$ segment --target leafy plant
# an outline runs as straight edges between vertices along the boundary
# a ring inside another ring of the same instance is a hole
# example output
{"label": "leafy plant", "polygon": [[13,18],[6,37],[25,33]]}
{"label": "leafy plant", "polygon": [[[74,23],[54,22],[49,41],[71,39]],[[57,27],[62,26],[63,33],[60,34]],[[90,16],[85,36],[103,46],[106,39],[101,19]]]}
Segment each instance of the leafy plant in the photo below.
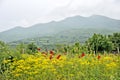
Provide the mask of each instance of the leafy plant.
{"label": "leafy plant", "polygon": [[30,53],[36,53],[37,51],[37,46],[33,43],[31,43],[27,45],[27,52]]}

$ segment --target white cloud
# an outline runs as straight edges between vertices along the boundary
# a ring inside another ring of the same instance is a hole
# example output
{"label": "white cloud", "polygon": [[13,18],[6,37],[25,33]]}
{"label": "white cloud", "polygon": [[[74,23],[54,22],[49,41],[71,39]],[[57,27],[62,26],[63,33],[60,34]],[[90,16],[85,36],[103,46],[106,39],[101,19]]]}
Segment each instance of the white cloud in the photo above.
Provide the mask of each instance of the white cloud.
{"label": "white cloud", "polygon": [[66,17],[73,16],[77,15],[88,16],[95,14],[102,15],[117,19],[120,19],[120,0],[4,0],[0,0],[0,26],[5,26],[5,28],[4,29],[0,29],[1,32],[2,30],[6,29],[6,27],[10,28],[15,26],[17,25],[27,27],[34,24],[39,23],[43,23],[48,22],[54,20],[60,20]]}
{"label": "white cloud", "polygon": [[54,10],[51,12],[51,16],[53,14],[59,17],[61,16],[62,17],[68,16],[72,15],[71,16],[75,15],[79,15],[88,16],[96,14],[101,15],[107,16],[112,18],[119,19],[120,19],[119,12],[120,14],[120,4],[117,3],[117,4],[113,1],[115,0],[75,0],[73,1],[72,1],[71,5],[67,6],[58,7]]}

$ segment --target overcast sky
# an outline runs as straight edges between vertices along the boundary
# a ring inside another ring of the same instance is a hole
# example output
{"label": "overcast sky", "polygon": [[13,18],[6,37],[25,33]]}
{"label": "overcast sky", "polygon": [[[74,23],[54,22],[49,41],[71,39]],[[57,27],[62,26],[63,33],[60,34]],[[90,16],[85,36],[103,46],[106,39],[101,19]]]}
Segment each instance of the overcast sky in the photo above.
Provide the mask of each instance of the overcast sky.
{"label": "overcast sky", "polygon": [[84,16],[88,16],[96,14],[97,15],[102,15],[110,17],[116,19],[120,19],[120,0],[0,0],[0,32],[14,27],[17,26],[28,27],[37,23],[44,23],[49,22],[53,20],[57,21],[65,18],[71,16],[79,15]]}

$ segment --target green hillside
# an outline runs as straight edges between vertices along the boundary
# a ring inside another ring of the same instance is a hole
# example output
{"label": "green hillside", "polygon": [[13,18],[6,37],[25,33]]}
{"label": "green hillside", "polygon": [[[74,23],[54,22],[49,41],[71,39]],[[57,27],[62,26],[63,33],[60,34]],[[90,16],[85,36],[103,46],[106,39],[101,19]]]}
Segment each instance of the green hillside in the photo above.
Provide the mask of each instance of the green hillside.
{"label": "green hillside", "polygon": [[[40,24],[36,24],[30,27],[26,28],[20,27],[16,27],[7,31],[1,32],[0,33],[0,40],[7,42],[19,41],[19,40],[35,38],[48,36],[48,35],[56,38],[54,39],[61,43],[64,38],[65,35],[69,37],[69,38],[66,39],[70,39],[74,37],[72,36],[75,36],[74,40],[75,39],[81,36],[83,37],[87,37],[93,33],[98,32],[104,33],[104,32],[106,33],[110,31],[115,32],[120,32],[120,20],[117,20],[109,18],[104,16],[94,15],[95,16],[85,17],[79,16],[69,17],[63,20],[57,22],[53,21],[48,23]],[[76,29],[79,31],[74,31]],[[58,38],[63,38],[62,40]],[[84,42],[84,38],[80,38],[83,39]],[[64,40],[63,42],[65,42]],[[72,42],[71,40],[70,42]],[[90,29],[92,30],[89,30]]]}
{"label": "green hillside", "polygon": [[23,43],[28,44],[32,42],[36,44],[41,47],[48,48],[52,48],[56,46],[54,45],[60,45],[58,44],[62,45],[67,44],[71,45],[69,44],[74,44],[76,42],[80,42],[81,44],[83,43],[90,37],[95,33],[99,33],[105,35],[111,34],[115,32],[119,32],[120,31],[115,29],[111,29],[99,28],[100,29],[96,28],[92,28],[84,29],[86,28],[83,28],[79,29],[71,29],[64,31],[62,31],[56,34],[45,36],[41,37],[37,37],[25,39],[16,41],[14,41],[8,44],[15,46],[14,45],[20,44],[18,43]]}

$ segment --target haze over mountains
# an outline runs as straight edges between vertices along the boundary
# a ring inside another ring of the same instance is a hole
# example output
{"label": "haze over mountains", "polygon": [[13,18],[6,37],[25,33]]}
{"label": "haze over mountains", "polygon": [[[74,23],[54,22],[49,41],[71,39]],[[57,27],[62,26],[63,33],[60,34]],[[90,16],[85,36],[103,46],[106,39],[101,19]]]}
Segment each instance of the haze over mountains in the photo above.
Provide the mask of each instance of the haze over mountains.
{"label": "haze over mountains", "polygon": [[[58,22],[54,21],[47,23],[42,24],[40,23],[41,24],[36,24],[30,27],[26,28],[25,28],[18,26],[12,29],[2,32],[0,32],[0,40],[7,42],[10,42],[24,39],[41,37],[48,36],[53,36],[53,35],[57,37],[66,35],[67,37],[67,34],[76,35],[81,35],[81,34],[83,35],[84,33],[83,31],[90,33],[95,33],[96,31],[101,33],[105,33],[120,32],[120,20],[117,20],[113,19],[103,16],[97,15],[93,15],[95,16],[85,17],[79,16],[69,17],[63,20],[59,21]],[[81,33],[82,31],[83,33]],[[72,34],[71,33],[72,31]]]}

